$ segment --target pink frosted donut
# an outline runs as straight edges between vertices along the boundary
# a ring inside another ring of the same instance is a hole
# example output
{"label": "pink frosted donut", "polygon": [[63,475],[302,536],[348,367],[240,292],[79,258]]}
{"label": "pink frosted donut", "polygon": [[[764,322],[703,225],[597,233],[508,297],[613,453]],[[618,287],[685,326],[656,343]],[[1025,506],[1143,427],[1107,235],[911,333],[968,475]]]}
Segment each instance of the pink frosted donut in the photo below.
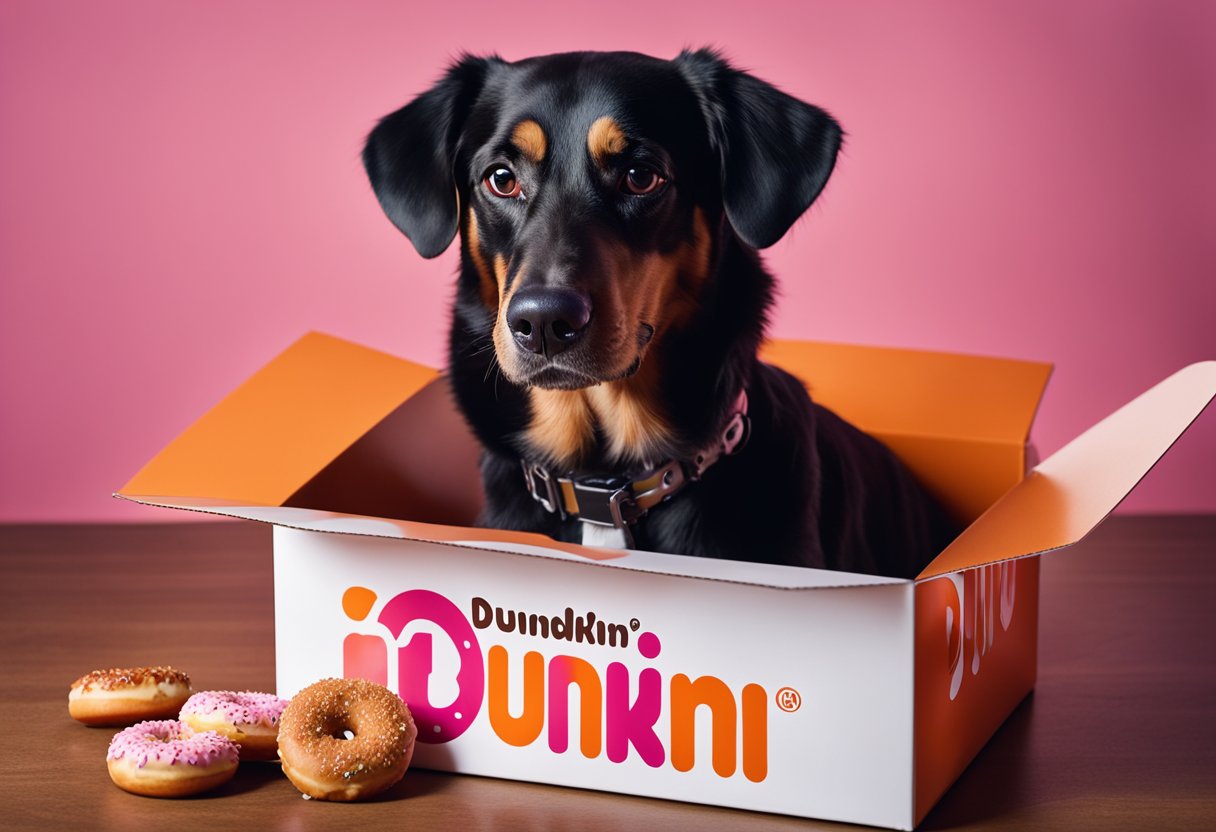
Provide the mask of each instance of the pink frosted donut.
{"label": "pink frosted donut", "polygon": [[107,764],[111,778],[121,789],[137,794],[158,797],[179,797],[198,793],[222,784],[232,777],[238,767],[239,751],[235,743],[212,731],[197,733],[178,720],[144,721],[117,733],[111,741],[107,755]]}
{"label": "pink frosted donut", "polygon": [[277,761],[279,719],[288,702],[272,694],[252,692],[206,691],[193,694],[185,703],[180,711],[180,720],[196,731],[214,731],[240,745],[242,760]]}

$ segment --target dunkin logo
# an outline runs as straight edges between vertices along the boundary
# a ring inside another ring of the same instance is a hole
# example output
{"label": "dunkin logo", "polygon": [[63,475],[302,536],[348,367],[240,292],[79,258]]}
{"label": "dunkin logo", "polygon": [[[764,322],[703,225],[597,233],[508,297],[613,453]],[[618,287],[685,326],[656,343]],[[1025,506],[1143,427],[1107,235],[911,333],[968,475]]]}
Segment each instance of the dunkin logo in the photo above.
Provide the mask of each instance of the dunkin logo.
{"label": "dunkin logo", "polygon": [[[566,753],[570,747],[570,690],[577,692],[579,754],[591,759],[605,756],[613,763],[623,763],[631,753],[655,769],[669,762],[677,771],[691,771],[695,766],[696,714],[703,707],[711,714],[709,736],[711,768],[724,779],[740,770],[749,781],[760,783],[767,777],[769,693],[759,684],[747,684],[737,693],[716,676],[676,674],[666,681],[656,667],[645,667],[636,673],[616,659],[603,666],[552,649],[565,642],[602,646],[615,652],[633,650],[649,662],[661,655],[661,638],[649,630],[633,636],[641,628],[636,619],[625,625],[567,608],[554,616],[497,608],[482,598],[472,598],[467,613],[445,596],[418,588],[400,593],[383,603],[374,619],[369,618],[379,599],[370,588],[348,587],[341,602],[348,618],[355,622],[374,621],[373,632],[350,632],[343,642],[343,676],[362,678],[390,687],[390,656],[394,659],[396,691],[409,705],[419,727],[419,741],[442,744],[463,735],[478,718],[487,719],[494,734],[503,742],[520,748],[544,741],[553,753]],[[455,680],[435,678],[433,664],[436,648],[450,650],[447,645],[436,645],[430,632],[413,631],[402,644],[403,633],[414,622],[428,622],[444,634],[457,653]],[[525,636],[539,648],[520,652],[495,644],[484,650],[478,634],[489,635],[491,630]],[[779,707],[789,712],[796,692],[783,687]],[[522,702],[511,702],[507,691],[521,688],[517,675],[522,675]],[[669,715],[665,725],[659,723],[665,700]]]}

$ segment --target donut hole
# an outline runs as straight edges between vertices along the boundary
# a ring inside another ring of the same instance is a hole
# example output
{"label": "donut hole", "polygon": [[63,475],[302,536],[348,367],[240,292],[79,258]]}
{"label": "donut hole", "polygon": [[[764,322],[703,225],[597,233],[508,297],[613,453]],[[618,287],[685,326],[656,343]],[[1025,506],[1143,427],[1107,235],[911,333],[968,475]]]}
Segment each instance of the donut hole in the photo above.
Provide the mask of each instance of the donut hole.
{"label": "donut hole", "polygon": [[350,726],[346,724],[342,724],[329,728],[326,732],[330,738],[340,741],[351,741],[355,739],[356,735]]}
{"label": "donut hole", "polygon": [[322,721],[316,728],[317,737],[325,736],[331,739],[344,742],[354,740],[357,734],[356,727],[349,718],[344,715],[337,718]]}

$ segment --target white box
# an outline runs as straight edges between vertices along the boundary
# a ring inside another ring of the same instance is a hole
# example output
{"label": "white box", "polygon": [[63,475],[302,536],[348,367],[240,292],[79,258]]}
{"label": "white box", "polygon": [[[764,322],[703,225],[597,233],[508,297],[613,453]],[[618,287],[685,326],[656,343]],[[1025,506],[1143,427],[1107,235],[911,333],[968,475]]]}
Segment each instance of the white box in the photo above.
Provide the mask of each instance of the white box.
{"label": "white box", "polygon": [[1089,430],[1024,476],[1028,430],[1050,368],[1041,364],[908,351],[789,342],[771,344],[765,357],[805,379],[815,398],[886,442],[968,527],[916,580],[578,546],[535,535],[472,528],[479,498],[475,444],[452,404],[445,382],[434,370],[316,333],[300,340],[176,439],[118,494],[143,503],[244,517],[274,524],[277,681],[284,697],[325,676],[358,675],[389,685],[407,700],[420,726],[417,766],[905,829],[918,823],[1035,683],[1039,554],[1076,543],[1111,511],[1216,395],[1216,361],[1188,366]]}

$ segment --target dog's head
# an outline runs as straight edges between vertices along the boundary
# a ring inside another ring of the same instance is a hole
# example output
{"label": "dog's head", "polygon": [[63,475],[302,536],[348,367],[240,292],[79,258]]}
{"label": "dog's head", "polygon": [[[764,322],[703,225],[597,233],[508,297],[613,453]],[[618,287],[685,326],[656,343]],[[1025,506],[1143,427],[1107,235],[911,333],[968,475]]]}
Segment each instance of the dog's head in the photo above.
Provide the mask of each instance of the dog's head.
{"label": "dog's head", "polygon": [[435,87],[380,122],[367,139],[363,162],[385,212],[425,258],[440,255],[461,229],[469,290],[492,320],[494,350],[505,377],[522,386],[575,389],[626,377],[637,371],[650,346],[694,316],[713,271],[721,235],[734,234],[748,246],[761,249],[775,243],[820,193],[834,165],[842,132],[830,115],[726,64],[716,53],[700,50],[666,61],[632,53],[569,53],[507,63],[497,58],[466,57],[453,66]]}

